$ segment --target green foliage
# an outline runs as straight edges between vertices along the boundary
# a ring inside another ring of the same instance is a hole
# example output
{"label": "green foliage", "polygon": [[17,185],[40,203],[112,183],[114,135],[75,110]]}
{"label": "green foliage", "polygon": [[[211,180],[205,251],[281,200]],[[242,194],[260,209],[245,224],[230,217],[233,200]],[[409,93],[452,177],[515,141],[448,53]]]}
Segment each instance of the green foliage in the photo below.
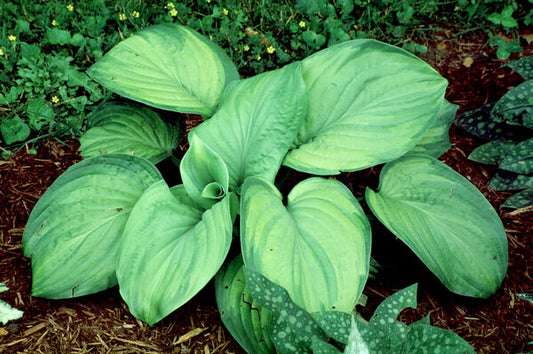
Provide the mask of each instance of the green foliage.
{"label": "green foliage", "polygon": [[[227,79],[233,67],[221,50],[190,28],[175,24],[156,26],[122,42],[92,67],[91,75],[134,100],[169,109],[169,94],[181,103],[171,107],[177,111],[198,107],[205,120],[187,134],[189,148],[180,163],[171,155],[174,164],[162,175],[154,164],[160,154],[168,154],[179,139],[177,131],[166,125],[155,112],[143,106],[110,103],[97,110],[90,123],[101,130],[89,130],[82,140],[102,136],[102,149],[114,151],[88,158],[63,173],[36,204],[23,235],[24,255],[32,258],[33,295],[51,298],[65,298],[93,293],[117,284],[132,314],[152,326],[197,294],[224,264],[232,244],[252,274],[248,290],[242,286],[242,275],[233,263],[218,275],[216,292],[230,328],[244,345],[252,348],[263,339],[268,351],[267,337],[280,350],[292,352],[304,349],[334,353],[348,340],[347,319],[361,295],[371,268],[371,232],[369,220],[352,191],[335,178],[308,176],[299,172],[328,175],[370,167],[390,161],[383,171],[379,192],[367,191],[367,202],[385,225],[398,234],[408,244],[418,236],[440,255],[427,266],[454,292],[476,297],[488,297],[497,290],[505,272],[506,251],[501,239],[501,220],[475,187],[432,157],[409,153],[414,147],[439,155],[448,145],[446,133],[455,108],[444,100],[446,81],[431,67],[403,49],[365,38],[336,44],[303,60],[243,80]],[[282,164],[295,167],[296,184],[286,198],[274,184]],[[161,79],[161,99],[154,94],[154,78]],[[412,332],[417,341],[426,340],[427,329]],[[250,299],[254,299],[272,314],[260,319],[262,312]],[[123,153],[122,144],[148,158]],[[155,151],[146,148],[141,142],[158,141]],[[180,183],[170,187],[164,178],[172,177]],[[135,52],[147,46],[155,49],[153,53]],[[451,227],[456,227],[450,242],[445,242]],[[353,159],[350,152],[355,150],[361,162]],[[190,70],[180,71],[179,66],[193,65]],[[168,114],[171,123],[181,116]],[[327,342],[330,335],[342,343]],[[428,252],[418,252],[424,262]],[[46,107],[38,106],[37,112],[46,112]],[[313,318],[314,313],[333,312]],[[414,251],[424,248],[418,242]],[[471,248],[479,252],[473,258]]]}
{"label": "green foliage", "polygon": [[469,155],[469,159],[482,163],[498,165],[499,170],[490,182],[489,187],[501,191],[509,190],[514,191],[526,190],[501,206],[507,208],[517,208],[533,205],[533,199],[529,190],[533,185],[533,72],[532,67],[533,57],[525,57],[519,60],[509,62],[504,66],[515,70],[527,80],[510,90],[496,102],[481,107],[473,111],[465,112],[456,118],[455,123],[471,133],[490,142],[478,147]]}

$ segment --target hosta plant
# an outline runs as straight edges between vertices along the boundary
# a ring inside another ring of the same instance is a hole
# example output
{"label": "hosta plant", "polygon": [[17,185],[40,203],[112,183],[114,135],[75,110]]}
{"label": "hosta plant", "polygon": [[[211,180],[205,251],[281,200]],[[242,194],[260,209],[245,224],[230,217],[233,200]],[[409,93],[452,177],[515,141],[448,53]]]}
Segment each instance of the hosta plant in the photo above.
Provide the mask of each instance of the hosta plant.
{"label": "hosta plant", "polygon": [[512,68],[526,80],[509,91],[496,102],[481,107],[475,110],[466,112],[457,117],[455,123],[476,136],[488,141],[474,150],[468,157],[471,160],[485,164],[498,165],[498,170],[491,180],[488,187],[500,191],[512,191],[517,192],[503,203],[501,207],[515,209],[533,205],[533,55],[516,61],[509,62],[504,66]]}
{"label": "hosta plant", "polygon": [[[230,59],[209,40],[181,25],[158,25],[146,29],[118,44],[89,69],[90,76],[112,91],[158,109],[202,115],[204,121],[187,134],[189,147],[174,171],[161,173],[154,163],[171,154],[179,140],[174,122],[169,122],[146,107],[113,102],[99,111],[94,127],[81,139],[81,152],[88,157],[63,173],[40,199],[29,218],[22,241],[25,255],[32,258],[33,295],[49,298],[65,298],[89,294],[117,285],[132,314],[152,326],[193,297],[222,268],[233,244],[247,268],[284,288],[288,295],[272,301],[291,301],[308,314],[331,311],[350,314],[362,293],[370,270],[371,226],[363,205],[367,204],[379,220],[410,247],[445,286],[458,295],[488,298],[498,289],[506,273],[507,257],[506,235],[499,217],[483,195],[467,180],[436,159],[449,148],[448,129],[457,108],[443,99],[447,83],[433,68],[406,51],[374,40],[350,40],[319,52],[302,61],[254,77],[240,79]],[[335,175],[384,164],[378,189],[366,191],[366,201],[360,201]],[[231,293],[242,293],[241,284],[228,284]],[[173,186],[165,181],[169,174],[181,182]],[[294,171],[289,179],[277,172]],[[246,326],[247,336],[256,335]]]}

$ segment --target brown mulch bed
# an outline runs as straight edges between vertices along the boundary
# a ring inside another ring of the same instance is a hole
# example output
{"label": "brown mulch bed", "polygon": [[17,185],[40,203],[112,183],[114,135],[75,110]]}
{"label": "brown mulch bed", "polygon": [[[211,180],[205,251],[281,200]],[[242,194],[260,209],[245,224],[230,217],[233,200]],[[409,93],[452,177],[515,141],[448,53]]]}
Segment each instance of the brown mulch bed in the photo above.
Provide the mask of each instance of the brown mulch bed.
{"label": "brown mulch bed", "polygon": [[[242,351],[221,324],[214,300],[214,292],[211,284],[188,303],[152,328],[137,320],[130,314],[116,289],[81,298],[55,301],[31,297],[31,262],[23,257],[20,243],[25,223],[33,206],[49,185],[68,167],[79,160],[76,141],[72,140],[65,144],[53,140],[40,147],[36,155],[21,151],[0,163],[0,282],[6,283],[10,290],[0,295],[0,299],[25,312],[23,318],[0,327],[0,353],[28,352],[33,353],[106,353],[110,352],[131,353],[241,353]],[[365,293],[369,299],[366,307],[360,310],[368,317],[380,302],[390,294],[415,282],[419,283],[419,309],[403,311],[401,318],[408,323],[430,314],[433,325],[453,330],[474,346],[477,352],[492,353],[510,353],[525,352],[533,349],[528,343],[533,341],[533,304],[516,297],[520,293],[533,293],[532,264],[533,212],[531,208],[512,212],[498,208],[510,194],[494,192],[487,187],[494,168],[470,162],[466,157],[481,142],[456,127],[451,129],[453,147],[441,158],[449,165],[472,181],[486,196],[500,214],[507,232],[509,243],[509,265],[507,277],[498,293],[488,300],[469,299],[453,295],[446,291],[404,245],[393,237],[375,232],[373,254],[383,267],[383,271],[374,279],[369,280]],[[497,99],[510,88],[521,82],[520,76],[499,67],[505,62],[497,59],[493,51],[485,46],[487,37],[483,33],[473,32],[456,38],[452,31],[442,31],[428,44],[429,52],[422,56],[446,77],[450,83],[447,98],[460,106],[461,111],[472,109]],[[533,54],[532,45],[528,45],[523,52],[515,56]]]}

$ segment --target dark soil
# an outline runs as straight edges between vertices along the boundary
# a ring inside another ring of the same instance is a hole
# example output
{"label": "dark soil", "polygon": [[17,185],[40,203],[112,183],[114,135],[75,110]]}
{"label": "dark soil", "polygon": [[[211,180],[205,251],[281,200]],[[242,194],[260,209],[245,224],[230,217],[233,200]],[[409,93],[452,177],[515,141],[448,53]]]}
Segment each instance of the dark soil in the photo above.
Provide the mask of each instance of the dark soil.
{"label": "dark soil", "polygon": [[[146,352],[151,353],[241,353],[242,351],[224,328],[216,308],[213,289],[211,284],[187,304],[151,328],[131,315],[116,289],[81,298],[57,301],[31,297],[31,275],[30,260],[23,258],[20,243],[25,223],[35,203],[53,181],[70,166],[81,159],[77,152],[78,144],[74,139],[65,143],[51,141],[41,146],[36,155],[21,151],[0,163],[0,282],[6,283],[10,290],[0,294],[0,299],[25,312],[23,318],[0,327],[0,353],[28,352],[33,353],[107,353],[111,352],[130,353]],[[483,143],[458,128],[452,127],[451,134],[453,146],[441,159],[470,180],[481,190],[499,213],[505,225],[509,242],[509,266],[507,276],[500,290],[489,300],[470,299],[451,294],[433,277],[402,243],[386,232],[374,231],[373,255],[384,267],[375,279],[369,280],[365,290],[368,300],[366,307],[359,309],[367,318],[382,300],[394,292],[415,282],[419,283],[418,309],[402,311],[401,319],[408,323],[429,315],[433,325],[452,330],[473,345],[476,351],[487,353],[515,353],[533,350],[528,344],[533,341],[533,305],[517,296],[522,293],[533,293],[532,264],[533,208],[526,208],[511,212],[498,208],[511,193],[498,193],[487,187],[495,168],[471,162],[466,157],[476,147]],[[458,36],[452,30],[439,32],[428,44],[429,52],[421,56],[450,81],[447,100],[460,105],[460,111],[470,110],[497,100],[509,89],[523,81],[518,75],[500,67],[505,61],[497,59],[494,51],[486,46],[487,38],[484,33],[474,32]],[[525,50],[510,59],[533,54],[533,45],[526,43]],[[348,181],[357,185],[356,175],[345,175]],[[530,33],[525,33],[523,38],[530,38]]]}

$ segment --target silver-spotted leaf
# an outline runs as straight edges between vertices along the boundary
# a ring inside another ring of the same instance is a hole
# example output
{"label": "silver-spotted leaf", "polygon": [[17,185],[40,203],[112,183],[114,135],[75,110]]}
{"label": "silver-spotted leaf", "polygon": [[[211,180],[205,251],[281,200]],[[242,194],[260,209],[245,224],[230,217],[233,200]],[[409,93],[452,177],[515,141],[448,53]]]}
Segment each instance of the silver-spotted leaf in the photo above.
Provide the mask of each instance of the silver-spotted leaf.
{"label": "silver-spotted leaf", "polygon": [[233,222],[229,195],[205,211],[191,200],[181,184],[171,189],[162,181],[155,184],[144,193],[136,204],[126,225],[117,260],[117,276],[121,294],[133,315],[151,325],[159,321],[188,301],[201,290],[220,268],[227,255],[231,242]]}
{"label": "silver-spotted leaf", "polygon": [[[247,176],[260,176],[273,181],[283,159],[294,139],[304,117],[307,105],[306,92],[300,69],[300,64],[296,63],[277,70],[234,83],[226,90],[219,109],[214,116],[191,131],[191,136],[195,136],[220,156],[226,165],[229,173],[229,187],[233,192],[238,189]],[[190,171],[190,169],[204,170],[211,169],[212,160],[195,160],[194,163],[180,166],[183,174],[197,175],[203,172]],[[194,139],[190,138],[191,145],[195,143]]]}
{"label": "silver-spotted leaf", "polygon": [[277,349],[283,352],[297,352],[302,348],[309,348],[314,337],[321,339],[328,339],[318,324],[306,310],[296,304],[290,296],[286,289],[271,281],[261,274],[256,272],[245,266],[245,274],[248,287],[253,298],[262,306],[272,312],[273,316],[271,323],[272,339]]}
{"label": "silver-spotted leaf", "polygon": [[533,188],[533,176],[513,173],[509,173],[499,170],[494,176],[491,180],[488,187],[497,191],[506,191],[521,190],[531,188]]}
{"label": "silver-spotted leaf", "polygon": [[499,164],[504,158],[508,154],[513,150],[517,143],[513,141],[501,140],[494,140],[478,147],[472,151],[468,158],[470,160],[486,164]]}
{"label": "silver-spotted leaf", "polygon": [[328,336],[332,338],[336,341],[343,344],[347,344],[349,339],[352,317],[352,315],[344,312],[334,311],[329,311],[325,312],[321,312],[313,314],[314,319],[316,320],[322,329]]}
{"label": "silver-spotted leaf", "polygon": [[148,160],[136,156],[121,154],[107,154],[87,159],[71,167],[57,179],[39,200],[33,209],[25,228],[22,243],[25,257],[31,257],[32,269],[32,295],[54,299],[86,295],[104,290],[117,284],[115,272],[116,259],[124,227],[134,206],[143,193],[153,184],[162,180],[160,173]]}
{"label": "silver-spotted leaf", "polygon": [[243,349],[249,353],[271,353],[275,351],[271,341],[269,332],[271,319],[271,312],[264,308],[251,298],[250,292],[246,285],[242,257],[238,256],[218,272],[215,278],[215,290],[217,305],[223,322],[226,328]]}
{"label": "silver-spotted leaf", "polygon": [[236,68],[227,55],[213,43],[190,28],[172,23],[166,23],[148,27],[116,45],[87,71],[89,76],[110,90],[125,97],[162,109],[187,113],[193,113],[208,117],[214,113],[225,86],[230,82],[239,78]]}
{"label": "silver-spotted leaf", "polygon": [[337,174],[341,171],[354,171],[389,161],[401,156],[414,147],[423,137],[437,117],[444,98],[447,81],[432,68],[417,57],[399,48],[376,41],[362,39],[345,42],[321,51],[305,59],[302,64],[302,74],[307,87],[309,104],[306,117],[291,151],[284,160],[284,165],[303,172],[322,175]]}
{"label": "silver-spotted leaf", "polygon": [[512,68],[514,70],[520,74],[523,78],[527,80],[529,79],[533,79],[533,56],[527,56],[514,61],[509,62],[503,66]]}
{"label": "silver-spotted leaf", "polygon": [[495,122],[504,122],[512,125],[527,126],[524,121],[531,121],[533,114],[533,80],[527,80],[509,91],[502,97],[498,101],[492,110],[491,115]]}
{"label": "silver-spotted leaf", "polygon": [[501,208],[507,208],[516,209],[528,207],[533,205],[533,188],[529,188],[531,189],[526,189],[517,193],[510,197],[502,204]]}
{"label": "silver-spotted leaf", "polygon": [[286,207],[279,192],[270,182],[260,178],[251,177],[246,180],[243,186],[241,204],[241,246],[244,261],[247,267],[264,275],[287,290],[294,302],[311,313],[332,310],[341,311],[350,313],[354,308],[368,277],[370,252],[370,225],[361,207],[351,192],[341,183],[335,180],[316,177],[300,182],[289,194]]}
{"label": "silver-spotted leaf", "polygon": [[405,156],[388,164],[382,170],[377,193],[367,187],[366,200],[372,211],[384,225],[407,245],[441,281],[450,290],[461,295],[486,298],[494,294],[501,284],[507,270],[507,237],[502,223],[497,213],[479,190],[463,177],[441,162],[428,156],[418,155]]}
{"label": "silver-spotted leaf", "polygon": [[130,154],[146,158],[156,164],[172,154],[172,150],[176,148],[181,138],[180,126],[176,124],[171,125],[164,122],[158,113],[145,106],[120,102],[107,102],[98,108],[91,116],[91,128],[80,137],[80,153],[85,158],[91,157],[106,153],[121,153]]}
{"label": "silver-spotted leaf", "polygon": [[528,140],[518,143],[504,158],[499,165],[500,168],[509,171],[522,174],[533,174],[533,138],[528,139]]}

